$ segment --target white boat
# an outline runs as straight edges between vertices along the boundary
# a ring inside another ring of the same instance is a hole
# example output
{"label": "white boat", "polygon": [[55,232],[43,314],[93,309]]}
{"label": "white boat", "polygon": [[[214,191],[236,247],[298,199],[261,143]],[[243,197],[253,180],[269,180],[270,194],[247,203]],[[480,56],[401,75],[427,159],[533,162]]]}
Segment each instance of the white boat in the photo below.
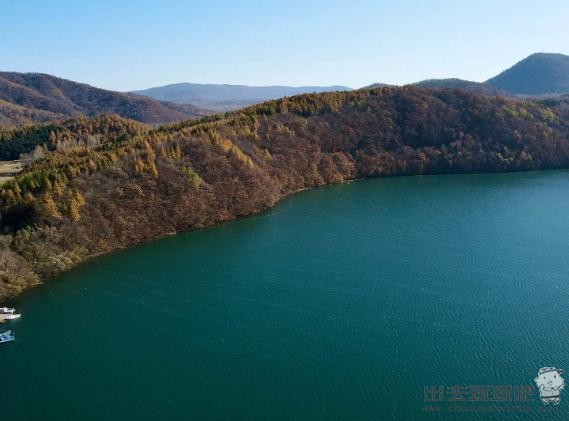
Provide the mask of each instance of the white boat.
{"label": "white boat", "polygon": [[5,332],[0,334],[0,344],[10,342],[15,340],[15,336],[12,334],[11,330]]}
{"label": "white boat", "polygon": [[2,318],[5,320],[15,320],[20,318],[21,316],[21,314],[11,313],[12,314],[7,314]]}
{"label": "white boat", "polygon": [[15,309],[14,308],[0,307],[0,314],[13,314],[15,313]]}

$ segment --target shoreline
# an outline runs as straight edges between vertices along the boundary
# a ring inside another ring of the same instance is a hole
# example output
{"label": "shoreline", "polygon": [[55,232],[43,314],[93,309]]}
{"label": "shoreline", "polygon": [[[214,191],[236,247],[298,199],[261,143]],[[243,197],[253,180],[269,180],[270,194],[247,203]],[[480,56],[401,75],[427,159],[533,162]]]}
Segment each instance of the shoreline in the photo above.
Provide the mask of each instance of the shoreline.
{"label": "shoreline", "polygon": [[[217,227],[227,222],[233,222],[256,216],[271,210],[281,202],[293,196],[303,192],[321,189],[361,181],[379,179],[406,177],[441,176],[470,175],[481,175],[500,174],[523,173],[532,174],[553,171],[569,171],[568,167],[547,169],[518,171],[498,171],[447,173],[419,174],[410,174],[370,177],[365,177],[343,180],[335,183],[312,187],[307,187],[285,194],[268,207],[255,212],[220,221],[212,224],[187,230],[179,231],[157,236],[144,241],[133,243],[123,247],[119,247],[106,252],[100,253],[92,254],[50,277],[43,279],[37,284],[25,289],[17,294],[0,300],[0,305],[5,305],[10,300],[16,299],[26,295],[30,291],[41,285],[48,283],[53,279],[78,267],[91,261],[96,258],[120,252],[125,250],[177,235],[190,233]],[[0,320],[0,324],[5,321]]]}

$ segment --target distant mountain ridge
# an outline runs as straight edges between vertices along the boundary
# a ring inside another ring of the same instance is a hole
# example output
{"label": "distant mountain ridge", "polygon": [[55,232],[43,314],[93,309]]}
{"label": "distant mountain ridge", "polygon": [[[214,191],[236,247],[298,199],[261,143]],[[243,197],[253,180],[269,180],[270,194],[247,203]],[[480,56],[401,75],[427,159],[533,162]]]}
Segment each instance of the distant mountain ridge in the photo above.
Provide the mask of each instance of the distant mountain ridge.
{"label": "distant mountain ridge", "polygon": [[[508,69],[484,82],[477,82],[455,78],[439,79],[429,79],[409,84],[413,86],[434,89],[459,89],[483,95],[514,97],[530,97],[534,98],[556,96],[569,94],[569,56],[556,53],[536,53],[527,57]],[[380,86],[384,84],[373,84],[366,88]]]}
{"label": "distant mountain ridge", "polygon": [[[41,73],[0,72],[0,126],[19,126],[37,122],[53,121],[78,116],[92,117],[104,113],[110,113],[149,124],[157,124],[175,122],[218,112],[226,112],[270,100],[307,93],[317,93],[343,91],[352,91],[350,87],[338,85],[328,86],[254,86],[219,84],[180,83],[125,93],[106,90]],[[486,96],[526,97],[538,100],[569,94],[569,56],[561,54],[537,53],[529,56],[508,69],[484,82],[476,82],[454,78],[444,79],[428,79],[410,85],[430,89],[458,89]],[[374,83],[360,89],[394,86],[381,83]]]}
{"label": "distant mountain ridge", "polygon": [[47,121],[76,116],[94,116],[104,113],[111,113],[142,122],[152,124],[172,122],[201,116],[209,113],[191,104],[176,104],[158,101],[147,97],[110,91],[45,74],[32,73],[0,72],[0,125],[13,126],[29,123]]}
{"label": "distant mountain ridge", "polygon": [[[569,93],[569,56],[561,54],[537,53],[531,55],[498,75],[484,82],[477,82],[455,78],[439,79],[428,79],[409,84],[418,87],[433,89],[459,89],[486,96],[549,96]],[[262,87],[239,85],[178,83],[131,92],[139,95],[148,96],[155,99],[182,104],[189,103],[217,111],[226,111],[240,108],[273,99],[307,93],[316,93],[352,90],[346,86],[305,86],[301,87],[273,86]],[[361,89],[370,89],[395,86],[383,83],[373,83]]]}
{"label": "distant mountain ridge", "polygon": [[205,108],[218,111],[226,111],[240,108],[273,99],[307,93],[316,93],[353,90],[349,87],[336,85],[332,86],[303,86],[299,87],[281,86],[255,86],[220,84],[178,83],[131,92],[134,94],[146,96],[159,100],[182,104],[190,103]]}
{"label": "distant mountain ridge", "polygon": [[518,95],[535,95],[562,94],[569,93],[569,56],[561,54],[551,53],[535,53],[522,60],[510,68],[504,71],[498,75],[486,81],[485,83],[499,89]]}

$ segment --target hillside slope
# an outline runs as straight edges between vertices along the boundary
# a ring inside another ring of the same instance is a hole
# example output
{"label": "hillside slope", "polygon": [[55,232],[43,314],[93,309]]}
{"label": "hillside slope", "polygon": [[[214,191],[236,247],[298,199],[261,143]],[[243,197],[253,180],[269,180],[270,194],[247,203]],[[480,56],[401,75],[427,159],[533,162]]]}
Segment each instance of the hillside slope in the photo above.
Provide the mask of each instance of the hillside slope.
{"label": "hillside slope", "polygon": [[[177,232],[208,226],[266,209],[288,194],[304,189],[365,177],[420,174],[528,170],[569,167],[569,123],[553,110],[537,103],[512,101],[499,97],[480,96],[457,90],[431,90],[406,87],[307,95],[267,102],[223,117],[218,116],[153,129],[113,116],[69,124],[57,133],[41,126],[35,134],[31,127],[28,136],[41,137],[57,151],[35,162],[14,179],[0,186],[1,229],[4,235],[0,239],[0,302],[92,256]],[[11,141],[24,142],[27,136],[22,135]]]}
{"label": "hillside slope", "polygon": [[348,91],[352,89],[344,86],[305,86],[299,87],[277,86],[268,86],[260,87],[240,85],[216,84],[179,83],[132,92],[160,100],[183,104],[191,103],[210,110],[223,111],[232,110],[273,99],[307,93],[314,93],[344,91]]}
{"label": "hillside slope", "polygon": [[13,126],[82,115],[89,116],[95,116],[102,113],[113,113],[124,117],[151,124],[173,122],[205,115],[206,111],[190,104],[182,105],[158,101],[145,97],[105,90],[44,74],[29,73],[0,72],[0,124],[7,126]]}
{"label": "hillside slope", "polygon": [[529,56],[503,72],[485,82],[487,84],[510,93],[520,95],[537,95],[560,94],[569,93],[569,56],[561,54],[537,53]]}

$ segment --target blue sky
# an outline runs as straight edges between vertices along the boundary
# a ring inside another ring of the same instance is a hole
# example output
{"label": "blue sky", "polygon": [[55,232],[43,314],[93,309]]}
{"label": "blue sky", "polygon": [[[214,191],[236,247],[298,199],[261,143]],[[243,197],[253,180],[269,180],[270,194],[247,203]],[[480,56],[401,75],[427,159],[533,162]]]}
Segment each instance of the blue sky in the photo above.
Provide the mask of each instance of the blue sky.
{"label": "blue sky", "polygon": [[0,0],[0,70],[43,72],[109,89],[130,90],[178,82],[306,85],[341,84],[358,87],[374,82],[402,84],[427,78],[454,77],[483,81],[533,52],[557,52],[569,54],[569,0],[516,1],[506,0],[450,0],[414,1],[258,0],[133,1]]}

